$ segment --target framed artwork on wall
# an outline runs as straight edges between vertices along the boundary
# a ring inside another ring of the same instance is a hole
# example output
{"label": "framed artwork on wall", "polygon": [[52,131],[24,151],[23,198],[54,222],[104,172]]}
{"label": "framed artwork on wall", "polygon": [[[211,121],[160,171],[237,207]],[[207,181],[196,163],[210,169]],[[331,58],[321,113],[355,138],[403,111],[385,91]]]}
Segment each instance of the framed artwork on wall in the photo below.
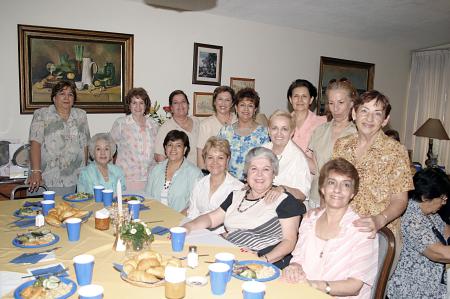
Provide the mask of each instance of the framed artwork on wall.
{"label": "framed artwork on wall", "polygon": [[124,113],[124,97],[133,84],[133,51],[134,35],[128,34],[61,28],[23,25],[18,24],[19,48],[20,100],[21,114],[30,114],[37,109],[51,104],[51,90],[59,80],[73,81],[77,89],[77,100],[74,105],[90,113]]}
{"label": "framed artwork on wall", "polygon": [[219,86],[221,82],[222,62],[223,47],[214,45],[204,44],[198,43],[194,43],[193,68],[192,83],[194,84],[215,85]]}
{"label": "framed artwork on wall", "polygon": [[194,92],[193,103],[193,112],[194,116],[198,116],[203,117],[210,116],[214,114],[213,101],[213,93],[203,92]]}
{"label": "framed artwork on wall", "polygon": [[318,100],[315,108],[318,115],[326,115],[326,105],[327,101],[325,93],[329,81],[333,79],[339,80],[343,78],[350,80],[352,84],[357,90],[359,94],[373,88],[375,65],[370,63],[334,58],[321,56],[320,61],[320,68],[318,90]]}
{"label": "framed artwork on wall", "polygon": [[255,89],[255,79],[245,78],[231,77],[230,80],[230,86],[235,92],[236,93],[241,89],[249,87]]}

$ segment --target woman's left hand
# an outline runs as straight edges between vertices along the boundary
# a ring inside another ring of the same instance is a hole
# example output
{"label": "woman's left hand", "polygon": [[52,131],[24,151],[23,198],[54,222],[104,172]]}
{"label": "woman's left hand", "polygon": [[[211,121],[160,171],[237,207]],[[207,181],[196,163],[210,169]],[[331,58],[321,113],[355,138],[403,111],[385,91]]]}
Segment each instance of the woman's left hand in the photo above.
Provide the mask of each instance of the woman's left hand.
{"label": "woman's left hand", "polygon": [[284,192],[284,188],[278,186],[276,187],[272,187],[266,194],[264,198],[264,201],[269,204],[273,202]]}
{"label": "woman's left hand", "polygon": [[367,216],[361,217],[353,222],[353,226],[361,228],[358,230],[362,232],[366,232],[370,233],[369,238],[373,239],[376,235],[377,231],[382,228],[385,224],[383,220],[385,219],[379,219],[384,217],[380,215],[374,215],[376,216]]}

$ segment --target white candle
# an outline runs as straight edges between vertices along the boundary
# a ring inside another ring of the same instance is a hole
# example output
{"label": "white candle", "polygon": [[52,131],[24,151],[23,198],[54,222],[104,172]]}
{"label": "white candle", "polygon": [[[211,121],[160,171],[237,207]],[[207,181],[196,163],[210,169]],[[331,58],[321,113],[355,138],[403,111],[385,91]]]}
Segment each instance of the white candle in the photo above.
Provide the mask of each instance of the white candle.
{"label": "white candle", "polygon": [[121,216],[123,215],[122,206],[122,192],[120,178],[117,183],[117,196],[118,212],[119,216]]}

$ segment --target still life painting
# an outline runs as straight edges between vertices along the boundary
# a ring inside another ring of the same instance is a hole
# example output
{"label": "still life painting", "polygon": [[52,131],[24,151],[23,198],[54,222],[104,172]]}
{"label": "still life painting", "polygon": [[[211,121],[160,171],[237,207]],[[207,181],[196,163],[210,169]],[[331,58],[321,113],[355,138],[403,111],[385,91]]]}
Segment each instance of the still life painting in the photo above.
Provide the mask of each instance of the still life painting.
{"label": "still life painting", "polygon": [[132,85],[132,59],[133,35],[115,33],[33,26],[19,25],[19,39],[21,91],[21,113],[31,113],[40,107],[47,106],[51,103],[51,89],[61,80],[72,81],[77,88],[77,99],[75,106],[84,109],[89,113],[112,112],[123,112],[123,96]]}

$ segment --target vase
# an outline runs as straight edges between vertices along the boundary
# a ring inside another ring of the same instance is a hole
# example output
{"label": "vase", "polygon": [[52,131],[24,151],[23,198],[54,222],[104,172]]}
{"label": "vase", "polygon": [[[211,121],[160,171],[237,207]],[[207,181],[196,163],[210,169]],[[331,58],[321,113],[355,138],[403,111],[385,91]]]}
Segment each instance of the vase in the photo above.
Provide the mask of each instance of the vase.
{"label": "vase", "polygon": [[150,248],[151,242],[145,241],[139,241],[135,242],[131,241],[127,241],[126,244],[126,255],[130,257],[134,256],[134,255],[138,254],[143,251]]}

